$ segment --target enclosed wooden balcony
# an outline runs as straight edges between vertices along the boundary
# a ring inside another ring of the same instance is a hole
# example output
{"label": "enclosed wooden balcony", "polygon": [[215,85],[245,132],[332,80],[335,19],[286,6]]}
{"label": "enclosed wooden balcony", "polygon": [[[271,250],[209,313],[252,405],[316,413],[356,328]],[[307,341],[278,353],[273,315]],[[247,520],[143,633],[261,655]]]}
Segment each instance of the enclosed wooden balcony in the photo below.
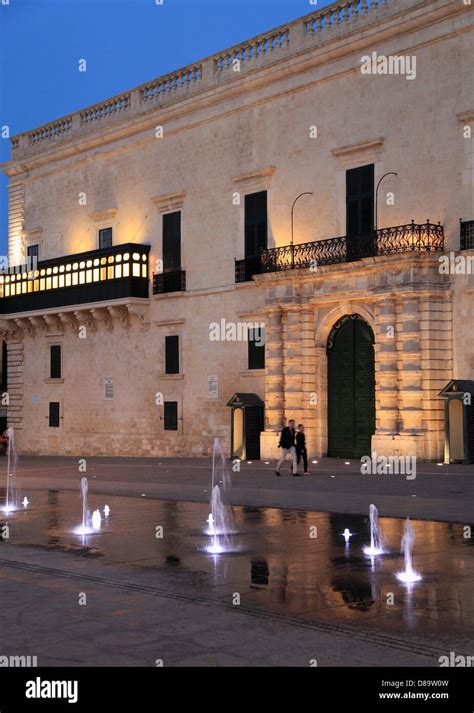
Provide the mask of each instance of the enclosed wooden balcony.
{"label": "enclosed wooden balcony", "polygon": [[128,297],[149,298],[149,272],[148,257],[151,246],[131,243],[120,245],[42,261],[13,268],[0,274],[0,314],[6,314],[50,309],[81,304],[115,300]]}

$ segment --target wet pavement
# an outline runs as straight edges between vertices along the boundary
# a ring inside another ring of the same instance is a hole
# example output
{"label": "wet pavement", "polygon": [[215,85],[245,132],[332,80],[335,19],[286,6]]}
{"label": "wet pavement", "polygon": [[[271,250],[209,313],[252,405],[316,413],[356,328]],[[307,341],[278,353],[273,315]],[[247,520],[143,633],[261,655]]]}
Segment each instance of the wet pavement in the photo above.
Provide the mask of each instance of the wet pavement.
{"label": "wet pavement", "polygon": [[[229,496],[234,505],[342,513],[365,514],[374,501],[383,515],[397,518],[409,515],[413,518],[449,522],[469,523],[474,517],[474,465],[439,465],[432,463],[417,463],[416,479],[409,480],[404,475],[363,475],[360,470],[360,462],[325,458],[310,463],[310,477],[288,478],[288,468],[282,468],[283,477],[277,478],[274,473],[275,461],[239,462],[240,472],[233,472],[233,486]],[[120,495],[136,497],[143,493],[157,499],[193,502],[204,502],[209,500],[210,459],[162,458],[124,458],[86,457],[81,462],[86,463],[90,490],[108,496]],[[78,457],[62,457],[20,456],[17,474],[26,492],[51,489],[79,491]],[[6,459],[0,458],[0,485],[5,481]]]}
{"label": "wet pavement", "polygon": [[[422,581],[409,587],[398,582],[395,574],[404,567],[399,548],[405,520],[381,517],[380,523],[386,542],[386,554],[372,559],[364,554],[362,548],[369,541],[368,516],[233,506],[235,525],[231,552],[218,556],[209,555],[205,549],[211,539],[203,533],[210,508],[205,504],[107,496],[90,493],[89,511],[109,505],[111,512],[100,533],[83,538],[72,531],[81,523],[81,501],[78,493],[54,491],[29,493],[30,507],[9,515],[1,515],[0,521],[9,525],[9,539],[0,543],[0,561],[5,552],[11,562],[34,549],[37,562],[45,563],[45,553],[63,553],[67,558],[60,560],[74,571],[79,560],[81,576],[86,574],[88,564],[94,559],[102,577],[114,577],[117,572],[146,574],[147,586],[156,586],[165,597],[168,592],[185,601],[203,604],[219,604],[287,623],[349,626],[376,636],[423,637],[428,650],[443,638],[459,653],[473,654],[465,647],[474,637],[474,525],[470,540],[463,524],[412,520],[415,535],[414,566],[423,576]],[[349,544],[345,543],[342,533],[347,526],[353,534]]]}

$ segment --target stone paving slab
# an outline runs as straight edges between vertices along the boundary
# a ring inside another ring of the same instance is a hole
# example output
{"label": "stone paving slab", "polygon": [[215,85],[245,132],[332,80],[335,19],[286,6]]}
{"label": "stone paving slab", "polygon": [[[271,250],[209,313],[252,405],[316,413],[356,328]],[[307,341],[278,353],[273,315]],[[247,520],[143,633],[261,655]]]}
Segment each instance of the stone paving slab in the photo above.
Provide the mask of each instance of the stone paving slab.
{"label": "stone paving slab", "polygon": [[[38,666],[156,666],[156,661],[161,659],[164,666],[309,666],[312,659],[322,666],[438,666],[437,655],[446,651],[451,644],[440,640],[427,646],[418,637],[404,637],[398,641],[387,636],[387,641],[359,637],[356,642],[343,630],[330,632],[266,616],[250,615],[236,607],[223,607],[215,604],[174,599],[171,588],[165,597],[153,593],[127,592],[127,585],[136,585],[141,574],[107,566],[108,585],[101,582],[104,572],[101,561],[79,560],[58,552],[45,552],[7,545],[1,549],[0,574],[2,585],[2,655],[23,655],[38,656]],[[82,592],[87,594],[87,604],[81,607],[78,602]],[[159,576],[155,572],[151,580],[160,585]],[[69,579],[68,572],[74,572],[80,578]],[[81,571],[89,577],[81,582]],[[41,573],[42,566],[48,571],[47,576]],[[411,642],[411,650],[406,648],[408,638]],[[26,569],[17,569],[22,563]],[[150,582],[150,572],[145,579]]]}

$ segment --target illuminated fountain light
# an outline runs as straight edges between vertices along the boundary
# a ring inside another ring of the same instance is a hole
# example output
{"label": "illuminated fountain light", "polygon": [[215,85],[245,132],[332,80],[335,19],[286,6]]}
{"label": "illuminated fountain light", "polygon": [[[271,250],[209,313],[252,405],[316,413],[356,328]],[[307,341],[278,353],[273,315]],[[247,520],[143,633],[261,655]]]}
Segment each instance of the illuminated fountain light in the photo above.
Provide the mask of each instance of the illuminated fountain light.
{"label": "illuminated fountain light", "polygon": [[398,580],[406,584],[411,584],[420,581],[422,577],[413,567],[412,556],[415,537],[409,518],[407,517],[404,534],[401,543],[401,549],[404,555],[404,560],[405,566],[404,570],[396,574]]}
{"label": "illuminated fountain light", "polygon": [[108,518],[110,513],[110,507],[106,504],[104,508],[104,514],[105,518]]}
{"label": "illuminated fountain light", "polygon": [[101,516],[100,511],[101,510],[97,509],[93,512],[92,519],[92,527],[94,531],[97,531],[101,529]]}
{"label": "illuminated fountain light", "polygon": [[384,554],[383,541],[383,536],[378,523],[378,511],[375,505],[371,504],[369,510],[371,539],[370,546],[366,546],[362,549],[366,555],[373,556]]}
{"label": "illuminated fountain light", "polygon": [[346,543],[347,543],[350,541],[350,537],[354,535],[352,534],[348,528],[345,528],[343,533],[342,534],[344,538]]}
{"label": "illuminated fountain light", "polygon": [[22,502],[23,507],[25,508],[29,505],[29,501],[27,497],[25,496]]}
{"label": "illuminated fountain light", "polygon": [[208,554],[212,554],[216,555],[224,553],[228,551],[218,542],[218,536],[213,537],[213,541],[212,545],[210,545],[206,546],[206,551]]}

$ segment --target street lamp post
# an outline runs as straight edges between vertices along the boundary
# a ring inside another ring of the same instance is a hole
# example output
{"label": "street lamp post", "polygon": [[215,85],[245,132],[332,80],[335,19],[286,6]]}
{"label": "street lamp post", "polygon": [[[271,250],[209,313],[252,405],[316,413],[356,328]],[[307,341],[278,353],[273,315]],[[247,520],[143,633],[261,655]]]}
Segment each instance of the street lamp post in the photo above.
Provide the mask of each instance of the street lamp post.
{"label": "street lamp post", "polygon": [[303,192],[296,197],[293,203],[291,211],[291,266],[294,270],[294,208],[296,203],[302,196],[307,195],[313,195],[313,192]]}
{"label": "street lamp post", "polygon": [[384,178],[390,175],[398,176],[399,175],[395,172],[388,172],[381,177],[377,183],[375,201],[375,230],[377,230],[378,226],[378,195],[379,187]]}

